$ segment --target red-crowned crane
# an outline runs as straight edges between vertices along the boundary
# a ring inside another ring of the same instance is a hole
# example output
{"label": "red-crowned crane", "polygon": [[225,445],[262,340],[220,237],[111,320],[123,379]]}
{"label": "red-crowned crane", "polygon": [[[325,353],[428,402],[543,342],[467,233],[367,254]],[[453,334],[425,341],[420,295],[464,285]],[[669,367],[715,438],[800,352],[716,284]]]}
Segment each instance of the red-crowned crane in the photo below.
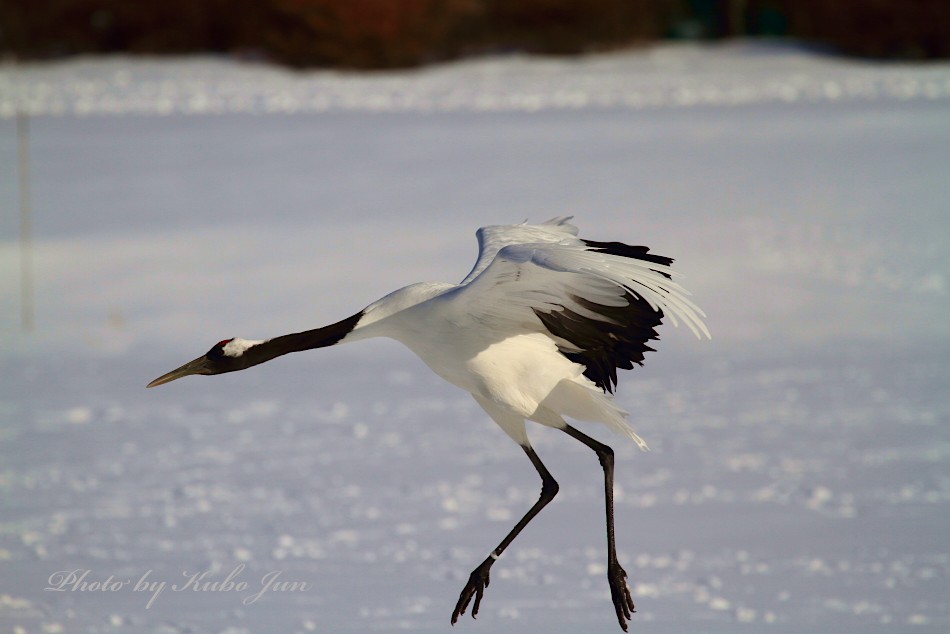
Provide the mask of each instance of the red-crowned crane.
{"label": "red-crowned crane", "polygon": [[616,555],[613,503],[614,450],[568,424],[563,417],[604,424],[646,449],[646,445],[625,420],[627,414],[609,397],[617,383],[617,369],[631,369],[634,363],[642,364],[649,340],[658,339],[656,329],[665,314],[675,325],[681,320],[697,337],[709,336],[702,311],[687,298],[688,292],[673,280],[672,259],[650,253],[647,247],[580,239],[569,218],[556,218],[544,223],[485,227],[477,231],[480,252],[474,268],[460,284],[430,282],[414,284],[391,293],[352,316],[326,327],[260,341],[234,338],[221,341],[202,356],[150,382],[151,388],[191,374],[210,375],[242,370],[290,353],[375,337],[389,337],[403,343],[443,379],[471,393],[479,405],[522,448],[542,479],[541,497],[470,575],[450,618],[453,625],[473,601],[471,616],[477,615],[492,565],[521,531],[555,496],[559,487],[530,444],[524,423],[528,420],[561,430],[596,451],[605,477],[608,582],[618,622],[625,632],[634,607],[626,575]]}

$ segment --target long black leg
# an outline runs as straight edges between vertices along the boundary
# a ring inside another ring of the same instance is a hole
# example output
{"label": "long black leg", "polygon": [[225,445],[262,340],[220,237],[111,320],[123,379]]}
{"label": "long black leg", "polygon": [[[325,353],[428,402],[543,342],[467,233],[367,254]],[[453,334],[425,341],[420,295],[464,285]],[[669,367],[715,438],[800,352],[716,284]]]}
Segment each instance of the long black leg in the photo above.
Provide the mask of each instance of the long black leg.
{"label": "long black leg", "polygon": [[474,595],[475,599],[471,614],[475,619],[485,589],[489,584],[489,571],[495,561],[525,527],[556,495],[559,489],[559,485],[548,471],[535,452],[530,446],[521,446],[538,472],[542,480],[542,488],[539,499],[528,511],[484,561],[472,572],[466,585],[461,593],[451,619],[453,626],[457,621],[459,616],[464,613]]}
{"label": "long black leg", "polygon": [[612,448],[567,425],[563,430],[570,436],[582,442],[596,452],[604,471],[605,483],[606,515],[608,555],[608,580],[618,622],[623,630],[627,632],[627,622],[635,611],[629,587],[626,581],[627,573],[620,565],[616,553],[614,523],[613,492],[614,453]]}

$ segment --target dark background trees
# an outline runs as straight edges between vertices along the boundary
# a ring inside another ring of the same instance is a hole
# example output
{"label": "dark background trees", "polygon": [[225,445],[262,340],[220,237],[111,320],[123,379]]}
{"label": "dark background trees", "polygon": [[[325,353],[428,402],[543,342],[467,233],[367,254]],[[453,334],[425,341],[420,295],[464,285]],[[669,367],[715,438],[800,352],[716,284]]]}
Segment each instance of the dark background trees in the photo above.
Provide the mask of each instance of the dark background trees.
{"label": "dark background trees", "polygon": [[197,52],[216,52],[267,59],[295,66],[370,68],[402,67],[486,52],[522,51],[546,54],[570,54],[634,45],[663,38],[720,38],[749,35],[786,36],[822,43],[847,54],[888,58],[930,58],[950,55],[950,4],[944,0],[650,0],[167,0],[160,2],[119,0],[0,0],[0,51],[22,58],[50,58],[82,53],[126,52],[155,54]]}

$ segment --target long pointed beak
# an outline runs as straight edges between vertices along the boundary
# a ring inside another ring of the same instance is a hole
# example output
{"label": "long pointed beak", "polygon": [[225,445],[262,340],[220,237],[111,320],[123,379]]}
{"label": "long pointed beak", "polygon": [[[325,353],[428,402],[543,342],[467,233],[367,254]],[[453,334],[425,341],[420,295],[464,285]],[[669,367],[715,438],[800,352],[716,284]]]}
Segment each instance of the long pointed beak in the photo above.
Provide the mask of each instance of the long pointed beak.
{"label": "long pointed beak", "polygon": [[149,383],[146,387],[151,388],[167,383],[186,376],[198,374],[205,374],[208,367],[208,362],[207,357],[203,356],[189,362],[178,368],[161,376]]}

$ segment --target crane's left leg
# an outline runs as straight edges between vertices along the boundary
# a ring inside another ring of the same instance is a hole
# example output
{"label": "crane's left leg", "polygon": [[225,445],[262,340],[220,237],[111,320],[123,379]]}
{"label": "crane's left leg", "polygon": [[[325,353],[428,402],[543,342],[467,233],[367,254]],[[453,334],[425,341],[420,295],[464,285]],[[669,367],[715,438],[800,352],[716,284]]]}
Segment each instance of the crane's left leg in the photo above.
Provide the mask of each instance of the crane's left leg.
{"label": "crane's left leg", "polygon": [[613,487],[614,453],[612,448],[590,437],[567,424],[563,430],[572,437],[580,441],[595,451],[604,470],[605,482],[606,516],[608,556],[608,566],[607,571],[612,600],[620,626],[626,633],[627,629],[627,622],[635,611],[629,587],[626,581],[627,574],[618,561],[615,543],[613,499]]}
{"label": "crane's left leg", "polygon": [[482,563],[472,572],[468,581],[459,598],[451,619],[452,626],[456,623],[460,615],[464,614],[473,596],[474,600],[471,614],[474,619],[477,615],[484,591],[488,587],[490,579],[489,574],[490,568],[502,553],[523,529],[556,495],[559,489],[558,484],[529,444],[525,441],[521,446],[542,479],[542,489],[538,500]]}

